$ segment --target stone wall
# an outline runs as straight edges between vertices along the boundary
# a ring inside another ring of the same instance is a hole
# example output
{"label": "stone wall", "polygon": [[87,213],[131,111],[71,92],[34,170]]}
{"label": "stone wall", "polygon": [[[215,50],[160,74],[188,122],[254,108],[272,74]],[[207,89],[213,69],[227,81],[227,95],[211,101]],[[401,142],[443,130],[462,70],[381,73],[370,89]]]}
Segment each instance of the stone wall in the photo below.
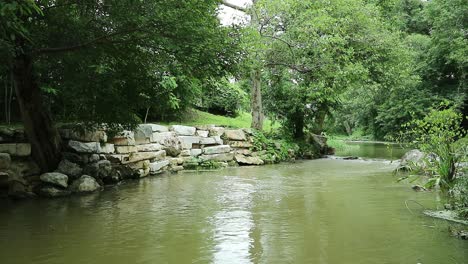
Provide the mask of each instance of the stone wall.
{"label": "stone wall", "polygon": [[40,170],[31,157],[31,148],[21,130],[17,129],[1,129],[0,134],[0,195],[15,197],[43,196],[50,197],[55,197],[68,195],[74,192],[90,192],[98,190],[108,184],[114,184],[127,179],[137,179],[166,172],[176,172],[187,169],[214,168],[242,165],[263,165],[262,152],[252,152],[252,133],[250,129],[228,129],[223,127],[211,126],[192,127],[179,125],[165,126],[154,124],[141,124],[133,131],[124,131],[112,137],[104,130],[88,131],[79,132],[75,129],[61,129],[60,133],[64,142],[63,159],[55,172],[40,174]]}

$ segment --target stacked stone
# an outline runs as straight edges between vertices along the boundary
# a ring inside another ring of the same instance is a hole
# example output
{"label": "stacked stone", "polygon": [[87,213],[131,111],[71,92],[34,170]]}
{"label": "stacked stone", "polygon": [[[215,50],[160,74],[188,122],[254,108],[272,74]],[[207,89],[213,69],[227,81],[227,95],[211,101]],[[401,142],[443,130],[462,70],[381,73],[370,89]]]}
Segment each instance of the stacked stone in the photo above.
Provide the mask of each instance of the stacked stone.
{"label": "stacked stone", "polygon": [[[186,169],[197,169],[204,166],[215,164],[219,167],[242,165],[260,165],[264,163],[259,156],[251,152],[251,132],[247,129],[227,129],[213,125],[196,127],[175,125],[169,127],[155,124],[141,124],[133,131],[124,131],[112,137],[103,129],[89,131],[85,130],[81,131],[70,128],[63,128],[59,130],[66,146],[63,157],[56,171],[39,175],[40,171],[30,157],[31,153],[31,146],[25,142],[4,142],[6,138],[13,141],[14,138],[0,135],[0,173],[0,186],[3,181],[11,181],[11,174],[20,179],[21,184],[28,185],[24,180],[26,176],[36,175],[35,192],[43,196],[52,197],[64,196],[76,192],[91,192],[101,189],[103,185],[116,183],[126,179],[136,179],[162,173],[166,171],[176,172]],[[27,166],[12,165],[13,157],[21,157],[22,163],[26,160],[31,163]],[[11,167],[15,168],[15,173],[11,173]],[[22,168],[21,173],[16,172]]]}
{"label": "stacked stone", "polygon": [[225,130],[225,137],[229,145],[234,149],[235,157],[236,162],[240,165],[263,165],[264,162],[257,153],[252,153],[251,148],[253,147],[252,142],[252,131],[249,129],[240,129],[236,130]]}
{"label": "stacked stone", "polygon": [[31,188],[29,188],[30,182],[35,175],[39,174],[40,171],[38,166],[33,161],[31,157],[31,145],[27,141],[25,136],[23,130],[10,128],[0,128],[0,195],[5,194],[14,197],[25,197],[34,195]]}

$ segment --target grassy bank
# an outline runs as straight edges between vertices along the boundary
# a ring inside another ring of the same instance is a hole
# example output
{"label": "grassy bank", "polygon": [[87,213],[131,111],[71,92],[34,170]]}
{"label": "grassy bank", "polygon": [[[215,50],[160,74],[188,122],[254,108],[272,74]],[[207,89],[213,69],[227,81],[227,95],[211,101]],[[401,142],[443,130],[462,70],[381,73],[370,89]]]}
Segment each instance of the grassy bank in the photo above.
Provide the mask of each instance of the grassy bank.
{"label": "grassy bank", "polygon": [[[229,127],[236,128],[249,128],[251,125],[252,118],[250,113],[244,112],[240,113],[237,117],[229,117],[216,115],[201,111],[192,109],[182,114],[180,119],[169,122],[148,121],[148,123],[155,123],[165,125],[185,125],[189,126],[206,125],[216,125]],[[270,120],[265,120],[264,125],[264,130],[269,132],[272,128],[274,129],[279,128],[280,125],[277,123],[273,124]],[[22,128],[22,123],[16,123],[9,125],[0,122],[0,127],[18,128]],[[63,123],[58,123],[58,125],[63,125]]]}
{"label": "grassy bank", "polygon": [[[242,112],[236,117],[229,117],[216,115],[201,111],[197,110],[190,110],[181,117],[179,121],[163,122],[155,122],[160,124],[169,125],[178,124],[190,126],[205,125],[212,125],[210,124],[235,128],[249,128],[251,125],[252,118],[250,113]],[[275,123],[274,125],[270,120],[265,120],[264,125],[264,130],[269,131],[273,128],[278,128],[279,124]]]}

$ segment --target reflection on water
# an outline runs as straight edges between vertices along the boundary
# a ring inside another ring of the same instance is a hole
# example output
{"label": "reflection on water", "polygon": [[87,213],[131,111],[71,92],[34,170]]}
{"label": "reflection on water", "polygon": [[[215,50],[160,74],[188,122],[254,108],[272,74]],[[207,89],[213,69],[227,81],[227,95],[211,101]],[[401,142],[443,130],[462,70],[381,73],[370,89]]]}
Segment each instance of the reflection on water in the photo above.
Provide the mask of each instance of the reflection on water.
{"label": "reflection on water", "polygon": [[214,241],[216,245],[214,249],[214,263],[250,263],[250,253],[249,251],[252,240],[250,237],[251,230],[253,226],[251,209],[254,190],[254,186],[246,180],[240,179],[236,177],[226,177],[220,186],[218,186],[221,194],[217,199],[219,211],[215,213],[212,222],[214,226]]}
{"label": "reflection on water", "polygon": [[415,193],[405,184],[396,183],[391,171],[395,164],[379,161],[350,161],[325,159],[270,166],[228,169],[221,171],[160,176],[114,187],[110,190],[93,195],[66,199],[26,201],[0,204],[0,260],[4,264],[29,263],[81,263],[125,264],[130,263],[320,263],[338,264],[404,263],[417,264],[468,263],[468,243],[448,236],[447,223],[420,215],[421,209],[417,204],[409,204],[414,215],[405,208],[405,201],[414,200],[431,209],[441,205],[436,193]]}

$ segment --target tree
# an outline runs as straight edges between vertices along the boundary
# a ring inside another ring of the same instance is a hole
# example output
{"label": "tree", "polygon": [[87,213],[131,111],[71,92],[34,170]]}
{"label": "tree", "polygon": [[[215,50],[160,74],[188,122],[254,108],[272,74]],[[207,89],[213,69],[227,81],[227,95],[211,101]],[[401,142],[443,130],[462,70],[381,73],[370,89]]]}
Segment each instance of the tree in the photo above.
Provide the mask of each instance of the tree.
{"label": "tree", "polygon": [[216,12],[219,2],[215,0],[203,1],[190,0],[183,3],[173,0],[145,1],[124,1],[120,0],[96,1],[31,1],[6,0],[0,7],[2,23],[0,44],[3,62],[8,65],[14,76],[17,96],[19,101],[26,133],[32,146],[34,156],[43,171],[54,170],[60,159],[60,139],[49,112],[43,101],[44,91],[52,91],[48,99],[53,101],[52,107],[66,107],[65,113],[72,113],[75,120],[97,123],[115,123],[134,124],[138,121],[135,115],[143,107],[139,105],[155,89],[159,89],[162,80],[167,76],[177,78],[177,88],[165,94],[179,97],[192,98],[181,94],[191,94],[190,87],[196,80],[223,74],[234,62],[236,44],[228,37],[229,29],[220,27]]}
{"label": "tree", "polygon": [[[468,6],[464,0],[434,0],[429,2],[425,10],[426,18],[431,28],[430,35],[431,43],[428,49],[425,50],[426,54],[424,63],[426,67],[423,68],[421,74],[425,85],[432,88],[432,92],[457,103],[456,104],[458,108],[463,109],[463,115],[468,115],[468,84],[467,80],[468,64],[468,40],[466,37],[466,29],[468,26]],[[468,124],[465,119],[464,127],[468,127]]]}
{"label": "tree", "polygon": [[341,105],[344,92],[363,87],[378,94],[380,89],[390,89],[402,85],[402,79],[407,77],[408,64],[401,54],[401,45],[395,44],[401,41],[397,33],[390,31],[380,15],[379,11],[372,5],[367,5],[360,1],[341,0],[331,2],[317,1],[312,3],[296,1],[264,1],[265,10],[275,10],[276,15],[271,17],[263,33],[275,40],[269,44],[266,58],[270,71],[271,80],[268,89],[269,111],[294,129],[294,137],[301,139],[305,126],[319,134],[323,130],[325,118]]}
{"label": "tree", "polygon": [[264,49],[264,45],[261,33],[262,26],[260,21],[259,14],[260,9],[257,5],[258,0],[252,0],[252,6],[249,8],[243,8],[232,4],[224,0],[222,4],[237,10],[248,13],[250,16],[249,26],[244,30],[245,34],[243,40],[245,53],[247,54],[244,64],[249,71],[248,76],[249,74],[251,85],[251,89],[250,93],[251,97],[251,110],[252,118],[251,127],[260,131],[263,129],[264,115],[263,111],[262,88],[262,71],[264,67],[263,59]]}

